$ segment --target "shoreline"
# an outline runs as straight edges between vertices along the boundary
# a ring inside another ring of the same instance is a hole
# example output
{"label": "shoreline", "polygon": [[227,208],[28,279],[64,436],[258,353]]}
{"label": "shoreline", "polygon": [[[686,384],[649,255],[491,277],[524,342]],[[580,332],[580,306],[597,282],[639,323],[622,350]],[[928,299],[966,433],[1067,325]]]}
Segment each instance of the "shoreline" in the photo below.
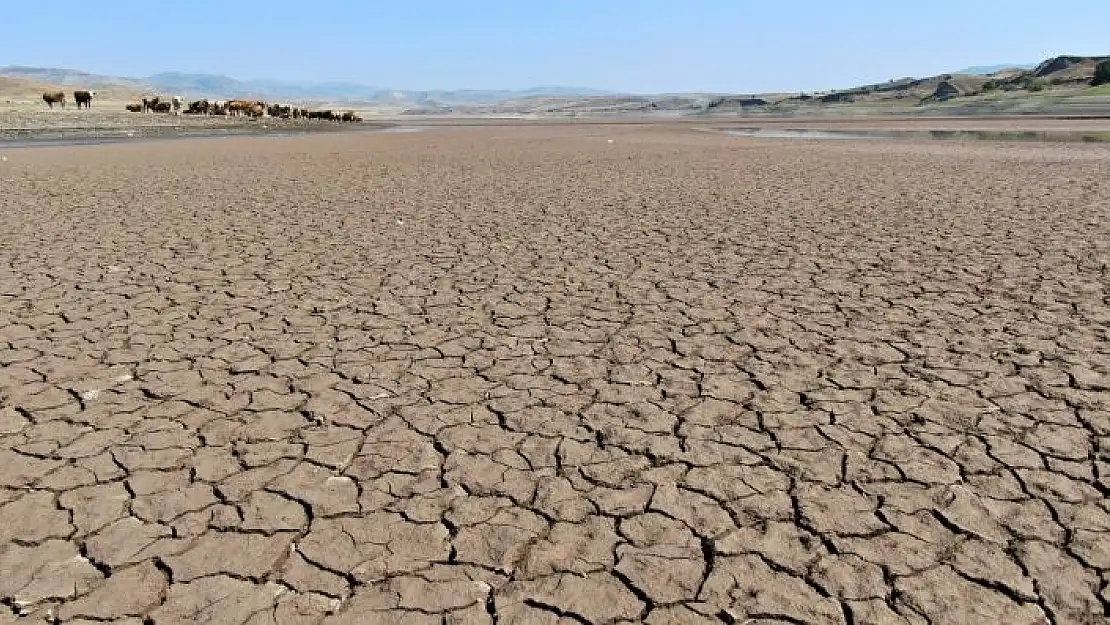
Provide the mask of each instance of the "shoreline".
{"label": "shoreline", "polygon": [[628,115],[569,118],[543,118],[406,116],[403,120],[394,116],[356,123],[309,122],[282,120],[239,122],[208,118],[180,118],[171,123],[128,124],[117,119],[91,120],[83,125],[41,123],[32,125],[0,127],[0,149],[85,146],[174,140],[265,137],[284,138],[348,132],[409,132],[434,128],[576,126],[653,126],[696,129],[729,134],[769,138],[806,138],[849,139],[856,135],[866,135],[870,138],[937,140],[968,139],[972,140],[997,139],[1077,143],[1110,141],[1110,118],[1105,116],[1013,115],[946,117],[915,117],[876,115],[834,118],[825,116],[761,118],[713,117],[681,119]]}
{"label": "shoreline", "polygon": [[243,124],[203,125],[185,124],[173,125],[117,126],[46,127],[0,128],[0,148],[16,148],[95,145],[185,139],[210,139],[240,137],[290,137],[333,133],[382,131],[397,127],[394,123],[365,122],[356,124],[321,123],[317,124],[282,124],[249,125]]}

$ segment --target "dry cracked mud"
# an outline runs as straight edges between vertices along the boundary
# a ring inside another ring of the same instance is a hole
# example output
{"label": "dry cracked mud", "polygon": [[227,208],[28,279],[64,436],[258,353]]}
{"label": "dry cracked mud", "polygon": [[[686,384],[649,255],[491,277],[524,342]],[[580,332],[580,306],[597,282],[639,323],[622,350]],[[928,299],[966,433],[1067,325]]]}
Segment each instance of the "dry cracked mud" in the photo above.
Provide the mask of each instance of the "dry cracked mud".
{"label": "dry cracked mud", "polygon": [[677,127],[442,128],[419,134],[206,141],[6,151],[0,179],[0,622],[157,624],[532,623],[1095,624],[1110,617],[1110,274],[1110,150],[1097,146],[756,141]]}

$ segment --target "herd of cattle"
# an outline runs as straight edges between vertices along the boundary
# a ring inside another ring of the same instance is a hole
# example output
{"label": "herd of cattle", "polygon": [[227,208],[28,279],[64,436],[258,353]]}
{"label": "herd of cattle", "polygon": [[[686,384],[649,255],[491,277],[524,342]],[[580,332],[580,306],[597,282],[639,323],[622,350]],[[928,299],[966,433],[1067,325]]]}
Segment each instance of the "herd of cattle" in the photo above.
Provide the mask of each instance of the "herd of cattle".
{"label": "herd of cattle", "polygon": [[[79,90],[73,92],[74,100],[79,109],[83,106],[90,109],[92,99],[95,95],[95,91]],[[44,93],[42,97],[51,109],[55,103],[59,104],[64,108],[66,104],[66,97],[64,92],[60,91],[56,92],[50,92]]]}
{"label": "herd of cattle", "polygon": [[[204,99],[190,102],[186,107],[181,96],[173,96],[168,99],[157,96],[148,98],[144,97],[139,103],[125,105],[126,110],[138,113],[146,112],[260,118],[265,117],[292,119],[324,120],[342,122],[362,122],[362,118],[352,111],[340,112],[329,110],[311,110],[287,104],[273,103],[268,104],[262,101],[250,100],[212,100]],[[74,100],[78,107],[90,108],[95,91],[73,91]],[[44,93],[42,97],[51,109],[56,102],[64,108],[66,103],[66,94],[61,91]]]}

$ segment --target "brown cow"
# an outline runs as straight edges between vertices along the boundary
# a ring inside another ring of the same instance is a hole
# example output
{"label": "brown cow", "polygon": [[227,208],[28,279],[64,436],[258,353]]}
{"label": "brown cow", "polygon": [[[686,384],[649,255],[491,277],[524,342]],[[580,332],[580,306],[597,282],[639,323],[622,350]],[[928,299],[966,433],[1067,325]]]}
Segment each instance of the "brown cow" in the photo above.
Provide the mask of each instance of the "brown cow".
{"label": "brown cow", "polygon": [[63,109],[65,106],[65,93],[60,91],[59,92],[47,93],[43,93],[42,98],[52,110],[54,103],[60,103]]}
{"label": "brown cow", "polygon": [[139,112],[143,111],[143,104],[127,104],[125,107],[127,111],[134,112]]}
{"label": "brown cow", "polygon": [[84,105],[86,109],[91,108],[91,101],[95,95],[95,91],[79,90],[74,92],[74,99],[79,109]]}
{"label": "brown cow", "polygon": [[227,109],[228,115],[233,116],[247,115],[253,117],[260,117],[265,113],[266,107],[265,103],[260,101],[238,100],[230,100],[227,105]]}
{"label": "brown cow", "polygon": [[244,114],[251,107],[252,103],[245,100],[230,100],[227,104],[227,114],[230,116],[238,116]]}

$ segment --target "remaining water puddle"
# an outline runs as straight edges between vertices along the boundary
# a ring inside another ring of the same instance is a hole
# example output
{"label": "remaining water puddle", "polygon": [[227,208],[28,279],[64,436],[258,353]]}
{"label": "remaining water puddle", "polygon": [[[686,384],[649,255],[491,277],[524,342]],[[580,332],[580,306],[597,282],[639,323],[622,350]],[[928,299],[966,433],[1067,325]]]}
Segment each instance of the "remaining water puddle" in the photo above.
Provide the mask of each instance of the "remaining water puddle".
{"label": "remaining water puddle", "polygon": [[1082,142],[1093,143],[1110,142],[1110,131],[1014,131],[992,130],[898,130],[876,129],[849,130],[833,129],[789,129],[752,127],[744,128],[729,127],[717,129],[726,134],[758,138],[835,140],[884,139],[974,140],[981,141],[1030,141],[1053,142]]}
{"label": "remaining water puddle", "polygon": [[397,127],[387,128],[379,131],[383,133],[414,133],[426,131],[430,128],[426,126],[401,126]]}
{"label": "remaining water puddle", "polygon": [[0,148],[22,148],[31,147],[96,145],[116,143],[184,139],[212,139],[237,137],[276,138],[326,134],[334,132],[413,132],[424,128],[410,129],[375,124],[361,127],[354,125],[284,127],[272,126],[207,128],[203,127],[188,128],[167,126],[120,129],[75,128],[67,129],[0,129]]}

